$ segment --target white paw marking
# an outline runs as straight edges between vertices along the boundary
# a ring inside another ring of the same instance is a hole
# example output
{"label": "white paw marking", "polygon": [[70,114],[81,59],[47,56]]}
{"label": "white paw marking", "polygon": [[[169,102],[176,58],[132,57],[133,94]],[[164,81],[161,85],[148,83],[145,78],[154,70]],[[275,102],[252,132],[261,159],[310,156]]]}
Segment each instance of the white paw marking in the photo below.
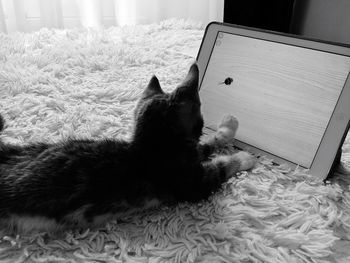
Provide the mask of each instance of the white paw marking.
{"label": "white paw marking", "polygon": [[11,215],[10,217],[6,219],[6,222],[4,221],[1,222],[1,225],[5,227],[7,231],[14,232],[18,234],[28,234],[34,232],[40,231],[44,231],[53,232],[59,229],[60,227],[55,220],[40,216],[29,216]]}
{"label": "white paw marking", "polygon": [[235,117],[231,115],[225,115],[222,119],[220,124],[219,127],[219,128],[224,127],[226,127],[230,129],[234,132],[238,129],[239,123],[236,117]]}
{"label": "white paw marking", "polygon": [[240,162],[240,170],[248,170],[252,168],[253,168],[257,161],[257,160],[253,155],[249,153],[244,151],[240,151],[240,152],[234,154],[233,157]]}
{"label": "white paw marking", "polygon": [[216,164],[221,163],[227,165],[231,163],[232,161],[232,156],[228,155],[221,155],[217,156],[213,159],[212,160],[213,163]]}
{"label": "white paw marking", "polygon": [[227,116],[224,116],[218,128],[218,130],[215,136],[219,141],[226,144],[227,143],[233,143],[238,127],[239,126],[238,121],[234,116],[230,115],[225,115]]}

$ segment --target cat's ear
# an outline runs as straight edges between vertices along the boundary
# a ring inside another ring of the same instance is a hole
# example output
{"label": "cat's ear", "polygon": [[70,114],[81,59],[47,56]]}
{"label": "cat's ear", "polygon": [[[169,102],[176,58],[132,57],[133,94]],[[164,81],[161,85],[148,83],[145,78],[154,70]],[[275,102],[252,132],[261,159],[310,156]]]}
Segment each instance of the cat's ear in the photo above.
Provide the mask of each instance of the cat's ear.
{"label": "cat's ear", "polygon": [[198,93],[199,75],[199,71],[198,67],[196,63],[195,63],[193,64],[192,64],[187,75],[183,81],[179,86],[179,88],[184,87],[186,87],[186,89],[190,90],[196,93],[197,91]]}
{"label": "cat's ear", "polygon": [[163,90],[162,90],[158,80],[156,76],[154,75],[153,75],[146,88],[143,93],[143,97],[149,97],[158,94],[164,94]]}
{"label": "cat's ear", "polygon": [[179,102],[186,101],[188,100],[195,101],[199,100],[198,86],[199,82],[199,72],[197,64],[193,64],[190,68],[190,69],[187,75],[183,81],[177,88],[173,93],[173,95],[174,101]]}

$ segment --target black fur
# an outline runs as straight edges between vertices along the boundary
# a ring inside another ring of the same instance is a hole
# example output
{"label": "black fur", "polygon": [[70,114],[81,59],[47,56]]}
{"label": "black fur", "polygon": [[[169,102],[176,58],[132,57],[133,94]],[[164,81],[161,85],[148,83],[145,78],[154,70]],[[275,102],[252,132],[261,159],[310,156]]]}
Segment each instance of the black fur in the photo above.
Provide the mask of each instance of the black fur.
{"label": "black fur", "polygon": [[0,114],[0,133],[4,128],[5,123],[3,118]]}
{"label": "black fur", "polygon": [[[156,77],[152,78],[135,110],[135,126],[131,142],[116,140],[71,140],[55,144],[36,144],[24,146],[17,146],[0,143],[0,218],[5,218],[13,214],[21,216],[42,216],[60,221],[68,214],[73,212],[85,205],[89,205],[83,215],[90,222],[95,216],[111,212],[117,212],[124,199],[130,207],[141,207],[146,199],[156,198],[163,202],[179,202],[183,201],[196,202],[205,198],[218,189],[227,178],[225,167],[213,164],[205,159],[213,152],[213,145],[203,145],[199,144],[203,123],[198,92],[198,68],[194,64],[184,82],[172,93],[163,93]],[[0,117],[0,129],[4,122]]]}

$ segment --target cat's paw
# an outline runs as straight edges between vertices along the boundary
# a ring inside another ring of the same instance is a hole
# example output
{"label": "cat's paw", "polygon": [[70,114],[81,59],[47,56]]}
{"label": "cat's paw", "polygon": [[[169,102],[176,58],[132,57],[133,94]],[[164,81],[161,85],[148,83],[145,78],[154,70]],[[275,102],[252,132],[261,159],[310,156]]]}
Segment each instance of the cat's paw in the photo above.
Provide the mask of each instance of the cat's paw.
{"label": "cat's paw", "polygon": [[222,179],[225,181],[235,175],[236,175],[236,173],[240,171],[240,161],[232,155],[219,155],[212,159],[212,163],[217,167],[223,168],[224,170],[225,178]]}
{"label": "cat's paw", "polygon": [[231,115],[228,115],[224,116],[220,124],[219,123],[218,129],[215,135],[215,137],[219,144],[229,144],[234,142],[235,137],[239,124],[237,118]]}
{"label": "cat's paw", "polygon": [[257,160],[254,156],[249,153],[244,151],[240,151],[232,155],[219,155],[212,159],[212,162],[214,165],[225,169],[225,177],[224,179],[226,180],[234,176],[239,172],[244,170],[248,170],[254,167],[257,161]]}
{"label": "cat's paw", "polygon": [[239,171],[248,170],[254,167],[257,161],[256,157],[249,153],[244,151],[241,151],[236,153],[232,156],[235,160],[239,161],[240,164]]}

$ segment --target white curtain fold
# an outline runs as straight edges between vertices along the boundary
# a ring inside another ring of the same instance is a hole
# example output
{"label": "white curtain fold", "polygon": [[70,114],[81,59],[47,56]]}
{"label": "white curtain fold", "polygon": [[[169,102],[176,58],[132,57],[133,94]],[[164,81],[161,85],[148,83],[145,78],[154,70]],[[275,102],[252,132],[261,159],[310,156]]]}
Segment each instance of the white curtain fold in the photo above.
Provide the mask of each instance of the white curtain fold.
{"label": "white curtain fold", "polygon": [[44,27],[51,28],[68,28],[81,26],[86,27],[98,28],[118,25],[122,26],[127,25],[145,24],[154,23],[171,18],[176,18],[191,19],[202,23],[204,26],[211,21],[223,21],[223,12],[224,0],[122,0],[0,0],[0,32],[9,32],[18,31],[29,32],[37,30]]}

